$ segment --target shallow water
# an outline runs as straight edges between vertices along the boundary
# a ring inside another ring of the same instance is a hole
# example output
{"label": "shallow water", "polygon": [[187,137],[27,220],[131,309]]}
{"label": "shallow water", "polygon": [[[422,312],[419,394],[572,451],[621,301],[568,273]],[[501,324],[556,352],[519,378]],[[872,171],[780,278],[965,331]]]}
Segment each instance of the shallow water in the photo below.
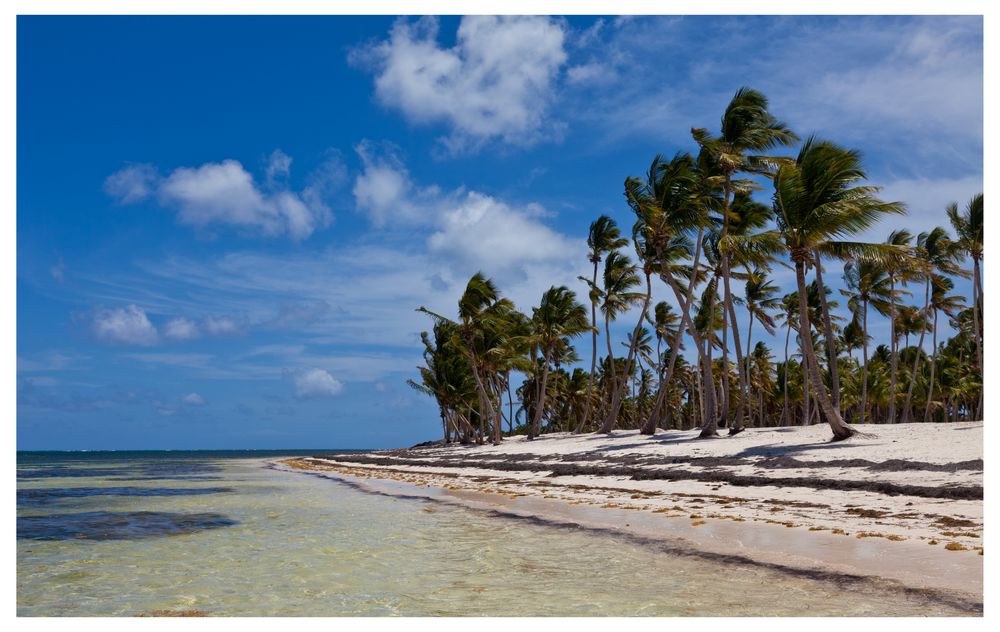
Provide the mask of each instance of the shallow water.
{"label": "shallow water", "polygon": [[79,460],[33,458],[18,465],[17,607],[19,616],[133,615],[162,611],[198,611],[212,615],[267,616],[409,615],[568,616],[637,615],[969,615],[944,602],[869,583],[843,586],[763,568],[674,555],[639,544],[581,530],[559,529],[432,503],[371,495],[322,477],[267,468],[265,459],[177,456],[148,455],[89,457]]}

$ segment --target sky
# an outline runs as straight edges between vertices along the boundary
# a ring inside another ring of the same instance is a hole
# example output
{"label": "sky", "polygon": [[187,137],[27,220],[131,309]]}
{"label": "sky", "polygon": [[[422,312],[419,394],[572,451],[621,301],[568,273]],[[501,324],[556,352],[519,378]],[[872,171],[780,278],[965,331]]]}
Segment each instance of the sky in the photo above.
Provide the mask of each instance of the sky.
{"label": "sky", "polygon": [[[417,306],[452,315],[468,277],[481,270],[526,313],[550,285],[566,285],[586,297],[586,228],[599,214],[610,214],[628,234],[633,220],[622,194],[625,177],[642,175],[655,155],[695,150],[690,128],[717,130],[724,106],[741,85],[765,92],[772,112],[804,138],[812,134],[861,151],[871,184],[881,186],[883,199],[907,203],[909,215],[889,219],[862,237],[881,242],[894,227],[917,232],[948,223],[943,210],[951,200],[963,204],[983,188],[983,23],[981,17],[388,17],[68,17],[17,17],[17,443],[18,449],[384,448],[438,438],[441,425],[432,399],[406,386],[421,362],[419,333],[432,325]],[[874,318],[869,327],[877,345],[888,337],[888,323]],[[612,332],[620,342],[639,314],[627,313]],[[830,263],[824,278],[836,290],[843,286],[840,266]],[[773,278],[787,292],[793,276],[778,267]],[[958,280],[955,293],[969,296],[969,283]],[[781,343],[757,332],[776,352]],[[660,286],[653,298],[670,299]]]}

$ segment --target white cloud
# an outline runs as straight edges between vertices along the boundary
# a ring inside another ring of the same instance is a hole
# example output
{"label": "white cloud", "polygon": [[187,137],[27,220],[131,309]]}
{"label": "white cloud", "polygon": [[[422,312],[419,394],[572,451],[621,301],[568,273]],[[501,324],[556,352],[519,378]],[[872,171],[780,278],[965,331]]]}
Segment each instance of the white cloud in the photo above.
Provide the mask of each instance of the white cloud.
{"label": "white cloud", "polygon": [[201,335],[198,327],[196,323],[186,318],[180,317],[169,320],[164,326],[163,331],[164,337],[174,340],[183,341],[192,340],[197,338]]}
{"label": "white cloud", "polygon": [[227,335],[237,333],[241,330],[240,326],[234,319],[225,316],[219,317],[207,316],[203,322],[203,327],[206,332],[212,335]]}
{"label": "white cloud", "polygon": [[104,191],[110,196],[114,198],[121,204],[132,204],[147,198],[153,194],[159,179],[156,169],[152,164],[138,164],[126,167],[107,177],[104,183]]}
{"label": "white cloud", "polygon": [[316,368],[299,371],[293,377],[297,396],[301,398],[310,398],[334,396],[342,392],[343,384],[331,376],[327,371]]}
{"label": "white cloud", "polygon": [[275,149],[269,157],[266,169],[266,176],[269,186],[274,186],[277,182],[285,180],[289,177],[292,158],[279,149]]}
{"label": "white cloud", "polygon": [[108,344],[124,344],[148,346],[157,343],[158,337],[157,330],[148,318],[144,310],[133,304],[123,308],[108,309],[100,308],[93,313],[92,326],[93,332],[97,339]]}
{"label": "white cloud", "polygon": [[964,208],[968,200],[977,194],[983,192],[983,177],[979,175],[950,179],[945,178],[937,179],[929,178],[901,179],[892,181],[886,184],[878,194],[885,201],[901,201],[907,205],[908,211],[905,216],[888,216],[877,226],[865,233],[862,238],[874,241],[883,241],[890,231],[899,228],[905,228],[915,235],[923,231],[928,231],[937,226],[945,227],[952,234],[953,230],[945,212],[945,206],[951,202],[957,202],[960,208]]}
{"label": "white cloud", "polygon": [[182,397],[182,403],[189,406],[198,406],[198,407],[206,405],[205,399],[198,393],[192,392]]}
{"label": "white cloud", "polygon": [[161,180],[152,178],[155,173],[150,166],[131,166],[109,176],[104,189],[122,203],[133,203],[155,194],[163,206],[176,209],[179,223],[205,230],[215,226],[231,226],[246,232],[272,237],[287,236],[294,240],[301,240],[331,223],[332,214],[323,199],[326,194],[327,179],[336,173],[325,164],[310,177],[310,185],[301,193],[290,190],[283,184],[289,174],[291,158],[277,149],[269,159],[266,171],[266,190],[259,187],[250,173],[236,160],[206,163],[194,168],[180,167]]}
{"label": "white cloud", "polygon": [[431,252],[447,254],[471,266],[497,273],[513,265],[524,266],[539,262],[569,260],[578,265],[582,259],[574,260],[581,250],[580,245],[541,223],[532,215],[538,211],[533,208],[516,209],[488,195],[471,191],[452,206],[444,208],[438,219],[437,230],[427,239]]}
{"label": "white cloud", "polygon": [[362,172],[356,177],[353,192],[357,208],[369,217],[370,221],[377,227],[382,227],[391,219],[393,223],[410,223],[428,220],[427,202],[438,196],[440,192],[437,188],[420,189],[414,185],[405,166],[391,147],[378,152],[370,141],[363,141],[355,148],[362,161]]}
{"label": "white cloud", "polygon": [[467,16],[462,19],[453,48],[442,48],[437,41],[439,21],[429,16],[413,22],[403,18],[396,22],[387,41],[353,53],[352,60],[374,66],[376,95],[383,104],[401,110],[408,119],[416,123],[447,122],[453,131],[444,143],[452,150],[462,150],[493,140],[519,145],[529,145],[552,133],[552,125],[546,119],[556,78],[567,57],[564,47],[565,31],[561,22],[543,16]]}

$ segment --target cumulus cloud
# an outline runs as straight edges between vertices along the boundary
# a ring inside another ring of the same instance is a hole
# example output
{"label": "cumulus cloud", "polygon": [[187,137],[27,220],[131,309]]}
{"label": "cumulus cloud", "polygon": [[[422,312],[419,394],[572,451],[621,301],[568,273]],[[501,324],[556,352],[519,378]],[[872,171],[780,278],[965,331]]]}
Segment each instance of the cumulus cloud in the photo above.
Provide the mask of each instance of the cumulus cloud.
{"label": "cumulus cloud", "polygon": [[206,405],[205,399],[198,393],[192,392],[182,397],[182,403],[189,406],[194,406],[198,407]]}
{"label": "cumulus cloud", "polygon": [[192,340],[197,338],[201,335],[197,324],[193,321],[182,317],[178,317],[170,320],[164,325],[163,332],[164,337],[172,340],[183,341]]}
{"label": "cumulus cloud", "polygon": [[149,164],[137,164],[128,166],[108,176],[104,183],[104,191],[121,204],[132,204],[150,197],[153,193],[159,180],[159,176],[155,167]]}
{"label": "cumulus cloud", "polygon": [[159,338],[157,330],[148,318],[144,310],[133,304],[121,308],[110,309],[100,308],[94,312],[92,322],[92,329],[96,338],[102,342],[109,344],[126,344],[146,346],[156,344]]}
{"label": "cumulus cloud", "polygon": [[465,16],[458,27],[455,46],[443,49],[437,41],[439,24],[436,18],[425,17],[413,22],[402,18],[395,23],[387,41],[353,52],[351,60],[374,69],[376,97],[383,105],[400,110],[413,123],[446,122],[453,131],[443,142],[452,150],[473,148],[493,139],[516,145],[529,145],[552,133],[552,124],[546,120],[557,76],[567,57],[564,47],[565,29],[561,22],[544,16]]}
{"label": "cumulus cloud", "polygon": [[327,371],[317,368],[298,371],[293,378],[297,397],[303,398],[313,398],[335,396],[342,392],[343,384],[331,376]]}
{"label": "cumulus cloud", "polygon": [[485,194],[470,191],[454,203],[445,207],[438,217],[437,230],[427,239],[430,251],[452,255],[462,261],[487,270],[496,270],[514,263],[522,264],[572,258],[579,254],[577,245],[539,221],[540,208],[534,205],[518,209]]}
{"label": "cumulus cloud", "polygon": [[355,148],[362,162],[362,170],[355,180],[353,192],[357,208],[369,217],[374,226],[383,227],[390,219],[395,223],[411,223],[432,220],[430,207],[440,195],[440,190],[436,187],[419,188],[413,183],[407,168],[391,146],[376,147],[371,141],[364,140]]}
{"label": "cumulus cloud", "polygon": [[278,149],[270,157],[267,164],[265,187],[259,186],[252,175],[236,160],[206,163],[197,167],[183,167],[176,169],[163,179],[151,177],[156,171],[147,165],[128,167],[109,176],[105,183],[105,191],[122,203],[133,203],[154,195],[161,205],[176,210],[179,223],[203,229],[219,226],[230,226],[245,232],[271,237],[287,236],[294,240],[301,240],[331,223],[333,214],[323,201],[327,176],[332,178],[333,172],[326,163],[310,177],[310,185],[301,192],[292,191],[286,185],[292,159]]}
{"label": "cumulus cloud", "polygon": [[371,143],[362,143],[358,148],[365,167],[356,179],[354,189],[357,207],[377,226],[385,225],[389,219],[430,229],[426,242],[431,253],[443,256],[467,269],[483,269],[492,274],[504,275],[514,267],[523,272],[526,266],[546,262],[560,262],[584,257],[582,242],[575,242],[547,226],[542,220],[548,213],[538,204],[512,205],[486,194],[461,188],[446,192],[435,186],[421,187],[414,182],[402,161],[392,153],[385,155],[374,152]]}

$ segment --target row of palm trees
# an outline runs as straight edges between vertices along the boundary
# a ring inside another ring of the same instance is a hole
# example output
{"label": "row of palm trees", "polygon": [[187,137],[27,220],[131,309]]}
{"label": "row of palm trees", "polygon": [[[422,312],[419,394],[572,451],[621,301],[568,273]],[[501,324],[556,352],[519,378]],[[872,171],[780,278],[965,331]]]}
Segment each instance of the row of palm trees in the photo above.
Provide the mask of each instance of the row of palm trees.
{"label": "row of palm trees", "polygon": [[[517,309],[482,272],[473,276],[459,301],[457,321],[419,307],[434,320],[433,332],[423,334],[425,364],[411,385],[437,399],[446,440],[500,442],[505,433],[524,432],[531,440],[544,431],[606,432],[625,427],[653,435],[658,427],[700,428],[702,437],[716,436],[724,426],[734,435],[750,425],[828,423],[837,441],[854,435],[851,423],[937,421],[982,418],[982,193],[961,210],[954,203],[945,210],[956,237],[941,227],[916,235],[896,229],[881,244],[852,240],[886,216],[905,214],[904,204],[880,200],[877,187],[867,184],[859,153],[812,136],[805,140],[794,157],[775,154],[798,143],[799,137],[770,113],[766,97],[753,89],[741,88],[726,107],[718,133],[693,128],[697,152],[655,157],[644,177],[625,180],[625,198],[635,217],[630,238],[605,214],[591,224],[588,234],[590,277],[578,277],[588,288],[589,308],[565,285],[548,289],[529,317]],[[822,276],[833,262],[842,263],[848,319]],[[783,359],[777,360],[763,341],[753,342],[755,324],[771,335],[785,328]],[[889,339],[870,352],[870,310],[889,321]],[[610,324],[629,314],[637,319],[619,350],[614,343]],[[573,366],[581,361],[572,341],[590,333],[590,370]],[[794,273],[795,289],[784,295],[771,277],[782,267]],[[972,278],[972,305],[955,295],[953,277]],[[654,281],[664,286],[676,303],[653,302]],[[767,186],[773,190],[771,205],[759,204],[751,194]],[[941,318],[947,318],[956,335],[939,345]],[[746,332],[738,324],[741,311],[748,315]],[[904,303],[914,288],[918,305]],[[598,338],[603,335],[606,349],[598,351]],[[511,380],[524,377],[513,393]],[[928,333],[931,352],[922,351]],[[962,266],[971,257],[972,271]]]}

